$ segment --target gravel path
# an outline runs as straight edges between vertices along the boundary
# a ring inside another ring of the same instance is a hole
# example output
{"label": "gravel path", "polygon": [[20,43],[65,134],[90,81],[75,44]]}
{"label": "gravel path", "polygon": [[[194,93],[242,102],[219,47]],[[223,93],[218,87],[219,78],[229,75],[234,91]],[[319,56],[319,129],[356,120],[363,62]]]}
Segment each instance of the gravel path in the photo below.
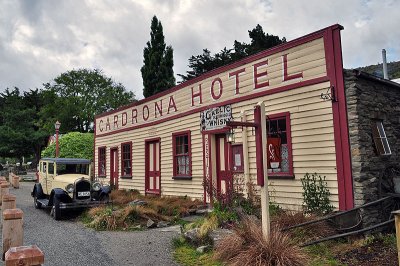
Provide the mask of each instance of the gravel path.
{"label": "gravel path", "polygon": [[172,254],[171,239],[178,234],[178,227],[173,227],[136,232],[97,232],[91,229],[85,228],[82,223],[78,222],[72,217],[58,221],[53,220],[49,214],[49,210],[36,210],[33,205],[33,200],[30,194],[33,187],[33,182],[20,182],[20,189],[14,189],[10,188],[10,193],[17,196],[17,208],[21,208],[24,213],[24,245],[36,244],[45,254],[45,265],[65,266],[78,265],[90,266],[117,265],[176,265],[172,259]]}

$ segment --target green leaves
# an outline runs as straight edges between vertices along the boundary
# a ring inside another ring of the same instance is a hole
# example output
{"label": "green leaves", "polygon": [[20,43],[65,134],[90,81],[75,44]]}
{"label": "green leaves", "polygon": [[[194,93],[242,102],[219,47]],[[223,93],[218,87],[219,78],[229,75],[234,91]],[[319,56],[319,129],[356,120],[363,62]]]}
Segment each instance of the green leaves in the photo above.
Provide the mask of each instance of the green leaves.
{"label": "green leaves", "polygon": [[[59,140],[59,158],[80,158],[89,159],[93,160],[93,149],[94,137],[93,133],[86,133],[72,132],[62,136]],[[45,148],[42,152],[42,157],[55,157],[56,144],[54,143]]]}
{"label": "green leaves", "polygon": [[322,177],[316,173],[310,175],[310,174],[306,173],[304,177],[301,180],[303,188],[303,206],[306,213],[312,213],[320,215],[326,214],[332,211],[334,207],[330,203],[330,192],[327,186],[326,177]]}
{"label": "green leaves", "polygon": [[151,23],[150,41],[147,43],[147,47],[144,48],[143,54],[144,58],[143,62],[144,64],[141,70],[143,81],[143,94],[145,98],[175,86],[175,80],[173,70],[173,50],[171,46],[166,46],[161,22],[154,16]]}

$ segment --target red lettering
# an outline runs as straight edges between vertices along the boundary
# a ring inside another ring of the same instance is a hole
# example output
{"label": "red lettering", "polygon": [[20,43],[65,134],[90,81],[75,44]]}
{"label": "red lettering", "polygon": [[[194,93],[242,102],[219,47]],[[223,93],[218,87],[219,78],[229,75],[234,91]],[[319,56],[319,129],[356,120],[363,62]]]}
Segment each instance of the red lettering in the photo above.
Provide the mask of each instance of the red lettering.
{"label": "red lettering", "polygon": [[102,118],[99,122],[99,128],[100,132],[103,132],[103,128],[101,126],[103,122]]}
{"label": "red lettering", "polygon": [[192,105],[190,106],[194,106],[194,99],[198,97],[199,97],[200,101],[199,100],[199,104],[202,104],[202,97],[201,84],[198,85],[199,89],[199,92],[195,93],[194,94],[193,87],[191,87],[192,97]]}
{"label": "red lettering", "polygon": [[245,72],[245,68],[243,68],[238,70],[237,70],[233,72],[229,73],[229,78],[234,77],[235,77],[235,94],[239,94],[239,76],[240,74]]}
{"label": "red lettering", "polygon": [[118,115],[114,115],[114,129],[117,128],[118,128]]}
{"label": "red lettering", "polygon": [[266,69],[264,72],[258,73],[258,69],[260,66],[267,65],[268,63],[268,59],[264,61],[258,63],[253,66],[254,70],[254,89],[258,89],[264,87],[269,86],[269,80],[266,81],[261,83],[258,83],[258,78],[269,75],[268,74]]}
{"label": "red lettering", "polygon": [[[214,100],[218,100],[222,95],[223,91],[223,87],[222,80],[218,77],[214,79],[211,85],[211,95]],[[217,82],[219,82],[219,94],[217,95],[215,94],[214,89],[214,84]]]}
{"label": "red lettering", "polygon": [[282,54],[283,71],[283,81],[286,81],[299,78],[303,78],[303,72],[293,74],[289,75],[288,72],[287,58],[287,54],[284,54],[283,56]]}
{"label": "red lettering", "polygon": [[106,128],[106,132],[108,127],[109,130],[111,130],[110,124],[109,117],[107,117]]}
{"label": "red lettering", "polygon": [[157,111],[161,117],[163,115],[162,112],[162,100],[160,100],[160,107],[156,101],[155,104],[155,116],[157,119]]}
{"label": "red lettering", "polygon": [[[177,110],[175,102],[173,96],[170,96],[168,109],[167,114],[171,113],[170,112],[170,109],[173,108],[174,108],[174,112],[178,111]],[[193,99],[192,100],[193,102]]]}
{"label": "red lettering", "polygon": [[125,126],[127,123],[127,114],[128,113],[124,112],[122,114],[122,126]]}
{"label": "red lettering", "polygon": [[[147,121],[149,117],[149,109],[147,105],[145,105],[144,104],[142,114],[144,122],[145,121]],[[147,114],[146,116],[145,114],[145,109]]]}
{"label": "red lettering", "polygon": [[132,109],[132,113],[131,111],[132,117],[131,116],[132,120],[132,124],[134,124],[134,119],[136,124],[138,122],[137,119],[137,109]]}

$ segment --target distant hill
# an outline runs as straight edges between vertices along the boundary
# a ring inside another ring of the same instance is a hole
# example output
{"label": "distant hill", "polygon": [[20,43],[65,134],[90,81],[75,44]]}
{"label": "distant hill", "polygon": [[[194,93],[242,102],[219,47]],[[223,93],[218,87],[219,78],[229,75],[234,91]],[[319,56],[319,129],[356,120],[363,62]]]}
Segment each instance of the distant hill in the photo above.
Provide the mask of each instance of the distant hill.
{"label": "distant hill", "polygon": [[[388,72],[389,78],[390,80],[400,78],[400,61],[394,61],[396,62],[392,62],[388,63]],[[357,68],[357,69],[383,78],[383,69],[382,62],[381,64],[373,65],[362,67]]]}

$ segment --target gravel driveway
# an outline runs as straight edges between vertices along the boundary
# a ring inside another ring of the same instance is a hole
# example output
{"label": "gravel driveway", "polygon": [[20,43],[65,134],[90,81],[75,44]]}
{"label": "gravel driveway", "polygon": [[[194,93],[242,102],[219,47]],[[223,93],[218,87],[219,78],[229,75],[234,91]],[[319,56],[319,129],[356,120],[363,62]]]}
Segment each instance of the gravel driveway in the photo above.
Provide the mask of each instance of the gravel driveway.
{"label": "gravel driveway", "polygon": [[33,182],[20,182],[20,189],[16,189],[10,188],[10,193],[16,195],[17,199],[17,208],[23,209],[24,215],[24,245],[36,244],[45,254],[45,265],[65,266],[78,265],[92,266],[115,265],[176,265],[172,259],[172,254],[171,239],[178,234],[178,227],[173,227],[136,232],[97,232],[91,229],[86,228],[73,217],[59,221],[53,220],[49,214],[49,210],[36,210],[33,205],[33,200],[30,194],[33,187]]}

